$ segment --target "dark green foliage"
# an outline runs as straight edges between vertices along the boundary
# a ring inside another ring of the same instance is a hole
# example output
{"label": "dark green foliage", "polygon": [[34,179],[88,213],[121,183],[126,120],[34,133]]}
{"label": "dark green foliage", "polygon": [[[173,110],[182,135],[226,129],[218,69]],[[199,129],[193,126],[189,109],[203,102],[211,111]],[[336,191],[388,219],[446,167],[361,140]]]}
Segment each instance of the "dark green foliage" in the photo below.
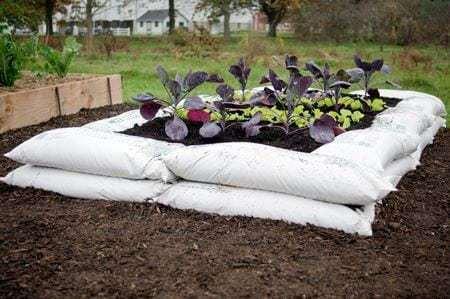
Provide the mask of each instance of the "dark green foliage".
{"label": "dark green foliage", "polygon": [[56,49],[46,46],[42,47],[41,54],[45,61],[44,69],[49,73],[55,74],[62,78],[66,76],[69,70],[69,68],[75,57],[79,52],[81,45],[77,43],[76,38],[70,37],[65,40],[64,47],[62,51],[54,50]]}
{"label": "dark green foliage", "polygon": [[9,87],[13,86],[15,81],[20,78],[20,72],[23,66],[24,60],[25,60],[23,51],[21,47],[14,41],[11,35],[7,34],[2,34],[0,37],[0,85]]}

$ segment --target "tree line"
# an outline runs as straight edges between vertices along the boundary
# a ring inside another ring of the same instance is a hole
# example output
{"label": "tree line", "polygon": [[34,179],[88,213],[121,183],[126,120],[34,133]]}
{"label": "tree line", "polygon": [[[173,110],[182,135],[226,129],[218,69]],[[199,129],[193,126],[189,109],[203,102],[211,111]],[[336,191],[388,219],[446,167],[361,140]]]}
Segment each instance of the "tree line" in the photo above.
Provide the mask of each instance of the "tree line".
{"label": "tree line", "polygon": [[[448,45],[450,38],[449,30],[450,26],[450,0],[444,0],[297,0],[199,0],[196,7],[197,11],[207,11],[211,21],[223,17],[223,33],[225,40],[230,38],[230,18],[233,13],[246,9],[250,9],[261,12],[268,24],[267,35],[274,38],[277,34],[277,28],[284,20],[290,23],[299,39],[311,41],[319,40],[344,41],[372,41],[377,42],[403,44],[430,42]],[[106,5],[107,0],[0,0],[0,22],[25,26],[35,31],[40,23],[45,22],[47,35],[53,35],[53,17],[56,12],[64,12],[67,4],[82,4],[85,8],[85,25],[87,29],[87,39],[91,39],[93,31],[93,18],[98,9]],[[169,9],[169,33],[173,32],[175,28],[175,0],[167,0]],[[131,0],[122,0],[123,6]]]}
{"label": "tree line", "polygon": [[[92,35],[93,25],[93,20],[96,10],[106,5],[106,0],[4,0],[0,7],[0,21],[20,26],[26,26],[35,32],[40,22],[45,22],[46,26],[46,35],[53,35],[53,17],[56,12],[65,12],[66,5],[73,4],[82,4],[85,8],[85,21],[88,37]],[[266,17],[269,27],[268,36],[276,36],[277,30],[277,26],[287,17],[289,12],[294,10],[299,7],[300,0],[200,0],[195,8],[198,10],[207,10],[211,20],[221,17],[224,19],[223,24],[224,28],[223,33],[226,40],[230,37],[230,17],[232,13],[244,9],[251,9],[260,10]],[[175,0],[167,0],[169,8],[169,32],[173,32],[175,25]],[[130,0],[123,0],[124,5]]]}

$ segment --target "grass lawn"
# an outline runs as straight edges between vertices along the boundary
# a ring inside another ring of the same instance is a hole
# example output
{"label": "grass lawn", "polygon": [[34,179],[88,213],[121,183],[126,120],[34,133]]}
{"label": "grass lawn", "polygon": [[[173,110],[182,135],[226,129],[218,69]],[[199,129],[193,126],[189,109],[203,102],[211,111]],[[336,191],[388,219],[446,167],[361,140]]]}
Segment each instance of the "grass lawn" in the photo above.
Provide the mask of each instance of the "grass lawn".
{"label": "grass lawn", "polygon": [[[210,72],[216,72],[223,76],[227,82],[236,87],[236,83],[228,73],[228,66],[236,61],[239,57],[244,56],[251,62],[252,69],[250,87],[257,86],[259,80],[269,67],[273,68],[281,74],[283,58],[286,53],[297,55],[301,64],[313,58],[319,65],[327,61],[333,69],[353,67],[353,54],[360,53],[365,59],[381,57],[392,67],[393,72],[388,78],[405,88],[425,92],[441,97],[450,112],[450,82],[449,78],[450,66],[450,50],[436,46],[416,46],[409,48],[399,46],[362,43],[310,43],[300,42],[289,35],[272,39],[257,35],[239,34],[226,44],[219,38],[208,38],[204,41],[192,40],[187,36],[174,38],[163,37],[120,39],[121,48],[109,59],[101,52],[89,55],[82,55],[76,59],[71,68],[71,72],[104,74],[117,73],[123,75],[124,100],[129,102],[132,95],[142,91],[148,91],[160,96],[164,96],[164,92],[155,73],[155,67],[161,63],[173,76],[178,72],[183,74],[190,70],[204,70]],[[198,93],[214,93],[215,85],[207,84],[198,89]],[[378,74],[374,82],[377,87],[390,87],[383,82],[386,78]],[[352,89],[361,89],[357,85]]]}

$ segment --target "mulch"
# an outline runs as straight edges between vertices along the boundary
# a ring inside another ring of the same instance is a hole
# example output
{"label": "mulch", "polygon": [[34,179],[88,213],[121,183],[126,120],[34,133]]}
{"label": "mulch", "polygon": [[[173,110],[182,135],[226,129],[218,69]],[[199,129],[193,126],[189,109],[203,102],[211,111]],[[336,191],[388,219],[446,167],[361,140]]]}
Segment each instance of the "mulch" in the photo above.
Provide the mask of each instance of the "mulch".
{"label": "mulch", "polygon": [[[74,298],[95,297],[118,298],[151,297],[396,297],[445,298],[450,293],[449,228],[450,168],[450,130],[442,129],[438,134],[434,144],[426,148],[422,157],[422,165],[402,179],[397,192],[391,193],[378,208],[373,237],[362,237],[310,226],[301,226],[277,221],[237,217],[223,217],[173,209],[158,205],[73,199],[40,190],[15,188],[0,183],[0,298]],[[51,128],[80,125],[101,118],[109,117],[130,109],[122,104],[113,107],[82,111],[76,115],[56,118],[44,124],[20,129],[0,135],[0,155],[29,138]],[[0,156],[0,175],[4,175],[19,165]]]}

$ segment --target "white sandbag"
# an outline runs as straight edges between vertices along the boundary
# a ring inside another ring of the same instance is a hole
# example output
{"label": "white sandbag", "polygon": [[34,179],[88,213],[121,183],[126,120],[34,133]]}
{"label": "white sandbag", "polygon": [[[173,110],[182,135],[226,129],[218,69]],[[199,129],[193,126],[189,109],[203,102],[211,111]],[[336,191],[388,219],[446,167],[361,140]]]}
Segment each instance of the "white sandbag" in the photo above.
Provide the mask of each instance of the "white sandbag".
{"label": "white sandbag", "polygon": [[84,128],[63,128],[44,132],[26,141],[9,152],[5,156],[20,163],[92,174],[133,179],[160,179],[164,181],[171,181],[175,179],[173,175],[165,166],[159,156],[178,148],[185,147],[181,144],[169,143],[146,138],[125,135],[116,133],[100,131]]}
{"label": "white sandbag", "polygon": [[[379,89],[380,95],[381,97],[394,98],[405,100],[412,98],[421,98],[427,101],[432,105],[436,106],[436,115],[442,116],[446,115],[445,106],[443,102],[438,98],[432,95],[426,93],[414,91],[406,90],[383,89]],[[352,94],[365,95],[363,90],[353,91]]]}
{"label": "white sandbag", "polygon": [[372,235],[371,225],[374,215],[373,203],[364,211],[352,209],[343,205],[335,204],[312,200],[280,193],[200,183],[187,182],[183,181],[175,185],[154,200],[159,203],[180,209],[191,209],[202,212],[211,213],[227,216],[246,216],[266,219],[281,220],[302,225],[309,224],[327,228],[342,230],[348,233],[356,233],[367,236]]}
{"label": "white sandbag", "polygon": [[437,103],[429,98],[419,97],[411,97],[403,100],[396,105],[397,108],[402,108],[402,109],[414,111],[418,113],[424,113],[430,115],[437,116],[441,116],[445,115],[445,110],[442,110],[442,106]]}
{"label": "white sandbag", "polygon": [[352,161],[374,169],[378,171],[384,171],[386,167],[394,160],[408,155],[416,151],[420,143],[420,138],[416,135],[409,135],[383,130],[379,130],[371,128],[367,129],[348,131],[336,137],[333,142],[323,145],[314,151],[313,153],[338,157]]}
{"label": "white sandbag", "polygon": [[405,157],[398,159],[394,161],[388,165],[383,173],[383,176],[389,178],[390,182],[395,186],[396,186],[404,175],[411,170],[415,170],[418,165],[420,165],[419,161],[423,150],[427,145],[433,143],[434,137],[440,128],[444,126],[445,120],[437,116],[434,124],[423,133],[420,137],[420,143],[416,151]]}
{"label": "white sandbag", "polygon": [[134,109],[136,110],[131,110],[123,113],[114,117],[109,118],[96,121],[87,124],[82,127],[87,128],[95,130],[110,132],[119,132],[124,131],[133,127],[136,125],[140,126],[147,122],[141,115],[139,109]]}
{"label": "white sandbag", "polygon": [[432,126],[429,128],[420,136],[421,142],[419,145],[417,150],[413,153],[410,155],[413,157],[417,160],[420,160],[423,151],[428,144],[432,144],[434,140],[435,135],[436,135],[440,128],[444,127],[446,123],[446,120],[440,117],[436,117],[436,118]]}
{"label": "white sandbag", "polygon": [[176,150],[163,157],[168,168],[178,176],[187,180],[256,189],[286,193],[313,199],[346,204],[364,205],[382,198],[395,188],[375,171],[343,159],[329,156],[297,152],[254,143],[239,142],[192,146]]}
{"label": "white sandbag", "polygon": [[6,177],[0,180],[7,184],[22,187],[31,187],[61,194],[66,196],[84,199],[92,199],[107,200],[144,202],[156,197],[165,191],[171,186],[160,181],[142,180],[133,180],[111,177],[92,175],[73,172],[57,169],[25,165],[9,173]]}
{"label": "white sandbag", "polygon": [[406,134],[413,134],[420,135],[434,123],[435,116],[419,113],[409,110],[401,108],[393,107],[395,108],[389,108],[384,111],[376,116],[372,124],[372,127]]}
{"label": "white sandbag", "polygon": [[418,160],[411,155],[409,155],[393,161],[387,166],[383,173],[383,176],[389,179],[390,182],[395,186],[397,186],[403,176],[410,171],[415,170],[419,164]]}

